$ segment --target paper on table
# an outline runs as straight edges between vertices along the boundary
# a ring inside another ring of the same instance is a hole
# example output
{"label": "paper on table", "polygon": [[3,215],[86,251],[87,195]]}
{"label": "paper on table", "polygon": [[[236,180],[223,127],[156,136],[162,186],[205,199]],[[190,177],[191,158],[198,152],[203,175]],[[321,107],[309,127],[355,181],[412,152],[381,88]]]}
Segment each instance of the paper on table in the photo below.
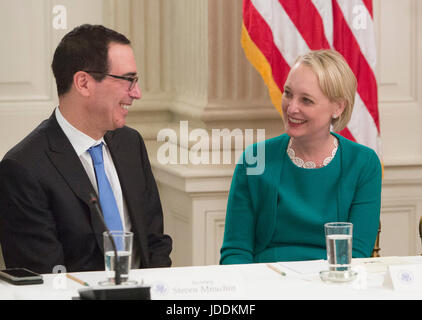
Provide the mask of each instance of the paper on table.
{"label": "paper on table", "polygon": [[[223,268],[226,266],[220,266],[214,270],[215,266],[192,267],[178,268],[173,268],[172,273],[158,277],[155,276],[153,272],[148,274],[142,274],[142,281],[147,285],[151,286],[151,300],[162,299],[183,299],[205,299],[209,300],[218,299],[242,299],[245,291],[244,288],[246,280],[243,278],[242,273],[231,268]],[[223,273],[219,270],[226,269]]]}
{"label": "paper on table", "polygon": [[422,278],[422,270],[419,263],[417,264],[405,264],[389,265],[387,274],[386,274],[384,282],[384,286],[391,287],[395,290],[411,291],[421,294]]}
{"label": "paper on table", "polygon": [[370,273],[377,273],[386,272],[388,267],[389,266],[393,265],[408,264],[409,262],[401,257],[389,256],[391,257],[368,258],[370,259],[354,260],[352,262],[352,266],[364,266],[366,271]]}
{"label": "paper on table", "polygon": [[[386,271],[388,266],[392,265],[405,264],[409,264],[409,260],[402,257],[389,256],[391,257],[385,257],[362,259],[352,259],[352,268],[358,266],[364,266],[367,272],[371,273],[384,272]],[[315,274],[328,269],[327,260],[314,260],[312,261],[302,261],[282,262],[278,262],[279,265],[290,270],[303,275],[310,274]]]}
{"label": "paper on table", "polygon": [[328,266],[327,265],[327,260],[314,260],[310,261],[302,261],[282,262],[278,262],[278,264],[293,271],[303,275],[314,274],[316,274],[323,270],[327,270]]}

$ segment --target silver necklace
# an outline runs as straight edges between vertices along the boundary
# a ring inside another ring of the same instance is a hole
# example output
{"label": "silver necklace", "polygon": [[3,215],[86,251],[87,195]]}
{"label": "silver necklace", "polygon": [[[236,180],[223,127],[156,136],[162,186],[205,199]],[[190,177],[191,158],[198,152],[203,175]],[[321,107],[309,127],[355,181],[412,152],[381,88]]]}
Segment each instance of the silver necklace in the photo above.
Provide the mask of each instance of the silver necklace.
{"label": "silver necklace", "polygon": [[292,162],[297,166],[300,167],[307,169],[321,168],[329,164],[334,157],[338,149],[338,141],[336,137],[334,137],[334,147],[331,153],[331,155],[325,158],[322,163],[318,164],[312,161],[305,161],[295,155],[295,152],[291,146],[292,146],[293,140],[295,138],[291,137],[289,142],[287,150],[287,153]]}

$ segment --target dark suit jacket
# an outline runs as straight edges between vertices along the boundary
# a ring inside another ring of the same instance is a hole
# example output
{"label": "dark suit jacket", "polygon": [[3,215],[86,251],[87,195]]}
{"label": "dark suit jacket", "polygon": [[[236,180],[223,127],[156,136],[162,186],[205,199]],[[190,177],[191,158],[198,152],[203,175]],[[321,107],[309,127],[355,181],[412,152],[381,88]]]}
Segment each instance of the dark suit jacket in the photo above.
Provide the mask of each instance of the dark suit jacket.
{"label": "dark suit jacket", "polygon": [[[70,142],[60,127],[54,115],[43,122],[23,140],[8,152],[0,163],[0,241],[3,251],[4,259],[7,267],[25,267],[40,273],[51,273],[55,265],[64,265],[68,272],[95,270],[104,270],[103,242],[102,235],[104,230],[101,221],[89,202],[89,194],[95,191],[79,159]],[[143,139],[138,132],[128,127],[124,127],[107,133],[104,137],[113,159],[119,178],[134,233],[134,244],[140,253],[142,268],[157,267],[167,267],[172,264],[169,256],[172,246],[172,239],[163,233],[163,217],[161,203]]]}

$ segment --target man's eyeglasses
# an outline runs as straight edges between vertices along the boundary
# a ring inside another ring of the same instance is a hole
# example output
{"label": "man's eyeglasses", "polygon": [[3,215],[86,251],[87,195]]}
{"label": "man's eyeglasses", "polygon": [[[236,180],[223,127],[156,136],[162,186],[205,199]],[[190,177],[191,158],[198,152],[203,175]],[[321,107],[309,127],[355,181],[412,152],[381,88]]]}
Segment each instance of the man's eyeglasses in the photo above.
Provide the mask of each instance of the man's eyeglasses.
{"label": "man's eyeglasses", "polygon": [[131,83],[129,89],[129,91],[133,90],[135,86],[139,79],[139,77],[138,75],[132,76],[122,76],[105,73],[97,71],[85,71],[84,69],[85,72],[90,73],[94,73],[101,74],[105,76],[109,76],[118,79],[120,79],[128,81]]}

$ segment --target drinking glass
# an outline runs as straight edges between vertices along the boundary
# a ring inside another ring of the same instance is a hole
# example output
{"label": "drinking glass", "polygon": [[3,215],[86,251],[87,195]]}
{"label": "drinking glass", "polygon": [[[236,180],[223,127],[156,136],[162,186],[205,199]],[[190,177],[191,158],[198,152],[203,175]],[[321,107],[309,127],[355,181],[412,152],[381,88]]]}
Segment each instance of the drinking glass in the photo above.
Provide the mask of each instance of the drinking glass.
{"label": "drinking glass", "polygon": [[[105,268],[107,279],[108,280],[100,283],[102,285],[115,285],[115,272],[116,268],[115,259],[115,249],[116,249],[118,258],[118,262],[120,269],[120,276],[121,284],[134,284],[134,281],[129,281],[129,275],[131,264],[132,253],[133,237],[133,233],[128,231],[107,231],[103,233]],[[115,241],[113,246],[112,238]]]}
{"label": "drinking glass", "polygon": [[353,224],[348,222],[331,222],[324,225],[326,241],[327,258],[328,266],[328,271],[322,271],[320,274],[322,279],[337,282],[343,282],[353,280],[356,274],[351,269],[352,252],[353,242]]}

